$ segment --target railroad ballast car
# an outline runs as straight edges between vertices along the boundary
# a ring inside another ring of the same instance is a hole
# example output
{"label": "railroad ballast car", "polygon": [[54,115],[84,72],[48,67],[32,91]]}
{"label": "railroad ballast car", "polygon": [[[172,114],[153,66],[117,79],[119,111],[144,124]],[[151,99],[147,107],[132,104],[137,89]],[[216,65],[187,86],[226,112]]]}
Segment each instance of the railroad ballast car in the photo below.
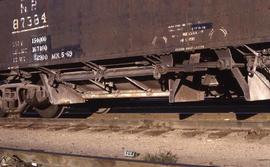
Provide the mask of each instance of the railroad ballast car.
{"label": "railroad ballast car", "polygon": [[167,98],[172,103],[178,102],[201,101],[212,98],[221,99],[233,99],[244,98],[249,101],[270,100],[269,82],[270,50],[270,0],[264,0],[132,0],[0,0],[0,116],[17,116],[31,108],[35,110],[43,117],[55,117],[64,106],[89,102],[94,99],[150,98],[157,97]]}

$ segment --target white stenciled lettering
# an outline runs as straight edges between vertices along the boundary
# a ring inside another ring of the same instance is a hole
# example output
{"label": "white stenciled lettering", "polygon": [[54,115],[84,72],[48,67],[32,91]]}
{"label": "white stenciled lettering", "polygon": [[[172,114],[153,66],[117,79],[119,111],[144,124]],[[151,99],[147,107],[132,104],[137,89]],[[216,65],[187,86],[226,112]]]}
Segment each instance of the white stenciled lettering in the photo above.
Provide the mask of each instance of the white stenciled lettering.
{"label": "white stenciled lettering", "polygon": [[34,24],[35,26],[39,25],[40,21],[39,22],[39,18],[37,14],[35,14],[34,17]]}
{"label": "white stenciled lettering", "polygon": [[46,13],[43,13],[41,17],[41,19],[43,22],[44,25],[45,23],[46,25],[47,21]]}
{"label": "white stenciled lettering", "polygon": [[43,52],[49,51],[48,50],[48,46],[46,45],[41,45],[39,46],[33,46],[32,49],[32,53]]}
{"label": "white stenciled lettering", "polygon": [[13,41],[12,43],[12,47],[15,48],[22,47],[23,45],[23,41]]}
{"label": "white stenciled lettering", "polygon": [[27,26],[30,27],[34,24],[32,24],[32,19],[29,15],[27,18],[27,22],[28,22]]}
{"label": "white stenciled lettering", "polygon": [[16,57],[13,58],[13,63],[17,63],[18,62],[18,58]]}
{"label": "white stenciled lettering", "polygon": [[53,53],[51,56],[51,60],[57,60],[61,59],[72,58],[74,56],[74,52],[71,50],[66,50],[68,51],[64,51]]}
{"label": "white stenciled lettering", "polygon": [[19,28],[19,20],[18,19],[14,19],[13,22],[13,28],[14,30],[18,30]]}
{"label": "white stenciled lettering", "polygon": [[40,37],[32,38],[32,44],[40,44],[48,42],[47,41],[47,37],[45,36]]}
{"label": "white stenciled lettering", "polygon": [[20,57],[15,57],[11,60],[13,60],[13,63],[19,63],[26,62],[26,57],[24,56],[18,56]]}
{"label": "white stenciled lettering", "polygon": [[21,10],[21,14],[29,12],[27,10],[27,8],[28,7],[23,4],[23,0],[21,0],[20,8]]}
{"label": "white stenciled lettering", "polygon": [[20,10],[21,14],[27,13],[31,11],[32,12],[37,10],[38,2],[37,0],[29,0],[31,1],[27,0],[21,0],[20,6]]}
{"label": "white stenciled lettering", "polygon": [[61,58],[64,58],[65,56],[65,52],[61,52]]}
{"label": "white stenciled lettering", "polygon": [[32,47],[32,53],[36,53],[37,51],[36,47]]}
{"label": "white stenciled lettering", "polygon": [[36,11],[37,9],[37,0],[31,0],[31,11]]}
{"label": "white stenciled lettering", "polygon": [[73,56],[73,52],[72,51],[68,51],[64,54],[69,58],[71,58]]}
{"label": "white stenciled lettering", "polygon": [[20,57],[18,58],[19,62],[25,62],[26,61],[26,57],[22,56],[24,57]]}
{"label": "white stenciled lettering", "polygon": [[48,60],[48,55],[46,54],[35,54],[33,55],[34,61],[44,61]]}
{"label": "white stenciled lettering", "polygon": [[54,60],[60,59],[60,53],[53,53],[51,59]]}
{"label": "white stenciled lettering", "polygon": [[[41,15],[36,14],[32,16],[22,17],[18,19],[14,19],[13,22],[13,29],[14,31],[23,30],[23,33],[25,30],[23,29],[30,30],[28,31],[36,30],[35,28],[41,29],[49,27],[46,25],[47,21],[46,13],[44,13]],[[13,32],[13,34],[18,33],[20,33],[20,31],[18,32]]]}
{"label": "white stenciled lettering", "polygon": [[21,23],[21,27],[24,28],[25,28],[25,18],[20,18]]}
{"label": "white stenciled lettering", "polygon": [[39,10],[40,11],[36,12],[38,10],[39,6],[40,5],[38,0],[20,0],[19,13],[20,11],[20,17],[16,18],[13,19],[13,25],[12,23],[13,29],[12,34],[17,34],[26,32],[33,31],[41,29],[44,29],[49,27],[49,25],[47,25],[48,19],[47,21],[47,16],[45,12],[41,13],[43,11]]}

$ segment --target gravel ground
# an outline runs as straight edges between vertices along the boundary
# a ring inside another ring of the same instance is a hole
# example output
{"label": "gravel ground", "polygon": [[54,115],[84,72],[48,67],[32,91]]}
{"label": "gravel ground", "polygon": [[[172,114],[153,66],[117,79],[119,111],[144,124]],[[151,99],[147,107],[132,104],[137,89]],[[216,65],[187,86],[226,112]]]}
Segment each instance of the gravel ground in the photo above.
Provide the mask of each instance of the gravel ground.
{"label": "gravel ground", "polygon": [[161,128],[149,129],[142,129],[138,128],[130,129],[121,129],[112,127],[109,131],[101,128],[95,129],[60,129],[55,130],[49,129],[16,129],[0,128],[0,147],[8,147],[28,149],[44,150],[53,152],[81,154],[86,155],[124,158],[124,151],[130,150],[141,154],[137,159],[143,159],[144,155],[148,153],[153,154],[169,151],[177,155],[179,163],[193,164],[198,165],[209,165],[242,167],[270,166],[270,136],[268,131],[257,130],[251,131],[213,131],[201,130],[203,131]]}

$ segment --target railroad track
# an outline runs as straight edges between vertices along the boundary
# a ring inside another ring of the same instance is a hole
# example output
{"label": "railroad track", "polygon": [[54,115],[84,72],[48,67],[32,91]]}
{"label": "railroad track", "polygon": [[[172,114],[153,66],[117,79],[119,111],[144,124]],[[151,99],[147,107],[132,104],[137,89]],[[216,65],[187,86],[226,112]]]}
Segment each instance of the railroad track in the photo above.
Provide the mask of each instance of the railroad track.
{"label": "railroad track", "polygon": [[[44,136],[40,138],[38,136],[45,133],[54,136],[49,141],[54,143],[53,148],[60,152],[62,151],[62,147],[60,147],[54,142],[73,136],[89,136],[97,134],[103,136],[107,136],[111,134],[122,136],[133,136],[131,134],[145,138],[149,136],[153,137],[153,140],[165,134],[177,133],[184,138],[196,138],[196,136],[204,135],[211,140],[220,139],[230,134],[234,135],[244,132],[247,140],[257,140],[266,137],[270,135],[270,127],[269,114],[259,114],[253,117],[243,120],[237,120],[235,114],[228,113],[226,114],[195,114],[180,121],[178,113],[163,114],[136,114],[132,113],[126,114],[110,113],[108,114],[94,114],[87,119],[69,119],[65,118],[55,119],[24,118],[18,119],[0,119],[0,129],[3,130],[3,135],[11,133],[11,139],[17,136],[15,133],[27,133],[30,140],[37,141],[35,147],[31,144],[32,150],[16,150],[9,148],[0,148],[0,153],[8,153],[8,155],[16,155],[25,162],[34,162],[38,164],[55,164],[51,166],[73,166],[74,162],[83,164],[75,166],[112,166],[111,164],[117,167],[132,166],[139,166],[154,167],[165,166],[162,164],[153,164],[140,161],[135,161],[132,159],[120,159],[85,156],[81,153],[82,148],[78,145],[75,149],[77,149],[75,154],[69,154],[69,148],[63,152],[68,154],[50,152],[49,148],[43,146],[39,146],[43,141]],[[13,142],[18,143],[19,148],[29,148],[28,141],[23,140],[21,143],[19,139],[15,139],[8,145],[14,148]],[[171,166],[197,166],[186,164],[168,165]],[[68,139],[66,140],[65,148],[71,146]],[[43,151],[33,150],[37,146]],[[77,144],[81,142],[76,140]],[[86,154],[89,155],[96,155],[94,154]],[[120,137],[119,140],[124,139]]]}
{"label": "railroad track", "polygon": [[95,114],[87,119],[70,119],[66,118],[54,119],[27,118],[15,119],[0,119],[0,127],[4,128],[31,129],[72,129],[76,130],[95,129],[112,129],[110,128],[119,129],[127,129],[131,127],[142,128],[158,128],[179,129],[206,129],[213,130],[217,129],[221,130],[228,129],[239,129],[243,130],[258,129],[263,129],[267,130],[270,129],[270,114],[258,114],[255,116],[242,120],[238,120],[238,116],[232,113],[220,114],[206,113],[202,114],[186,115],[182,116],[178,114],[173,113],[167,114],[117,114],[106,114],[105,115]]}
{"label": "railroad track", "polygon": [[70,167],[74,166],[87,167],[128,167],[126,166],[133,167],[211,167],[209,166],[199,165],[183,164],[177,163],[179,164],[170,164],[154,163],[143,161],[127,159],[111,158],[103,157],[87,156],[71,154],[64,154],[60,153],[48,152],[40,150],[28,150],[9,148],[0,148],[0,166],[4,166],[6,165],[12,166],[29,167],[33,166],[52,167]]}
{"label": "railroad track", "polygon": [[224,130],[228,129],[243,130],[261,129],[266,130],[270,130],[270,113],[259,113],[267,110],[269,104],[268,102],[252,103],[243,102],[239,103],[224,102],[220,103],[214,102],[190,103],[179,105],[168,105],[168,103],[163,101],[158,101],[142,102],[136,101],[131,104],[127,102],[120,107],[113,108],[113,110],[107,114],[97,114],[93,113],[89,117],[89,113],[85,112],[89,110],[90,106],[84,105],[84,111],[80,108],[70,108],[67,113],[68,117],[78,116],[82,118],[67,118],[64,114],[63,118],[55,119],[27,118],[27,117],[16,119],[0,119],[0,127],[12,129],[33,129],[37,130],[41,129],[56,130],[63,130],[80,131],[90,129],[90,130],[99,131],[108,130],[119,131],[129,129],[141,130],[150,129],[164,129],[170,131],[176,129],[193,129],[216,130]]}

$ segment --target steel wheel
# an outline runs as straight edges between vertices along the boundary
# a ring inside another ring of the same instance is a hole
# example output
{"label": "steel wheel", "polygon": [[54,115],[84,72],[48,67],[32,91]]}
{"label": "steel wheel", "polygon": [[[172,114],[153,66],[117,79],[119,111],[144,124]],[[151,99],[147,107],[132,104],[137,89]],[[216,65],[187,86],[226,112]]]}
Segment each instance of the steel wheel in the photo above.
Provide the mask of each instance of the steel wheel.
{"label": "steel wheel", "polygon": [[54,105],[50,105],[49,107],[41,109],[39,108],[34,108],[34,110],[36,110],[42,118],[58,118],[62,113],[64,109],[62,106]]}
{"label": "steel wheel", "polygon": [[3,117],[7,116],[6,115],[6,114],[2,108],[1,110],[3,103],[2,105],[2,100],[0,100],[0,118]]}
{"label": "steel wheel", "polygon": [[6,115],[6,113],[4,111],[0,110],[0,118],[7,116]]}

